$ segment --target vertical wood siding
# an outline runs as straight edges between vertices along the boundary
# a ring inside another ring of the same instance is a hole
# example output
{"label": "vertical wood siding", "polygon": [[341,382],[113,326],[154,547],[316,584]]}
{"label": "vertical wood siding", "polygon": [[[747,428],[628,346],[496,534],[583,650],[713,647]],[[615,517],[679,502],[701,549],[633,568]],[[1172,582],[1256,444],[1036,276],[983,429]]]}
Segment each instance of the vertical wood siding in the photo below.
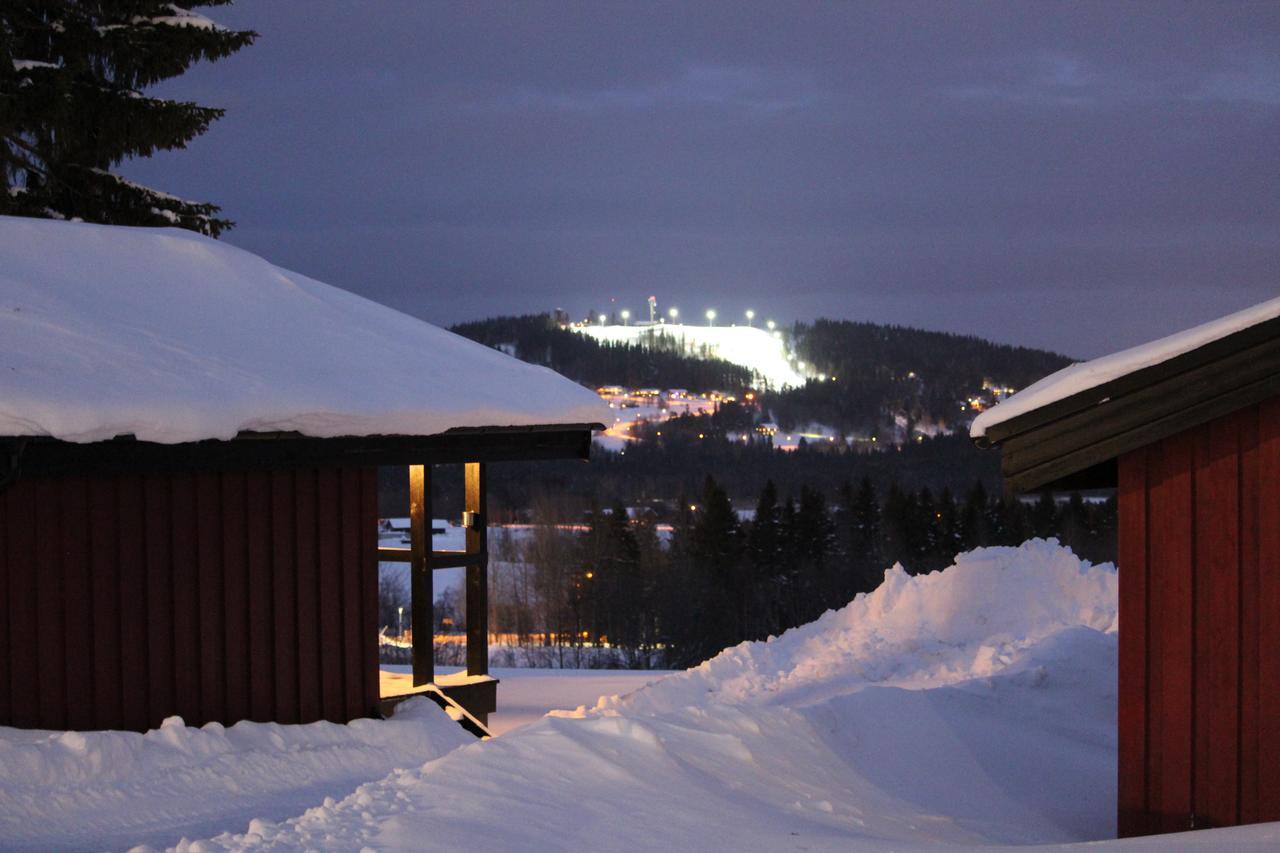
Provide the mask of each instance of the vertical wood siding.
{"label": "vertical wood siding", "polygon": [[124,728],[144,731],[175,713],[192,725],[248,719],[292,723],[327,719],[338,722],[370,714],[378,700],[377,649],[376,474],[371,467],[264,472],[234,472],[86,478],[20,479],[0,496],[0,725],[62,729]]}
{"label": "vertical wood siding", "polygon": [[1118,826],[1121,837],[1280,819],[1280,665],[1280,409],[1278,399],[1240,411],[1123,456],[1119,466],[1120,625]]}

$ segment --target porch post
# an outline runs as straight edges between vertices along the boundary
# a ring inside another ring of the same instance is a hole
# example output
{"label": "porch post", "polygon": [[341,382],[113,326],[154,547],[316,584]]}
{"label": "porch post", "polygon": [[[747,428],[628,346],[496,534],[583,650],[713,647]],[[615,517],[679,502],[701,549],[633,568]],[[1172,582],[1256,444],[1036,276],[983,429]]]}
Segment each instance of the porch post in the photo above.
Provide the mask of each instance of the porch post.
{"label": "porch post", "polygon": [[410,490],[410,566],[411,588],[412,678],[413,686],[417,687],[433,682],[434,675],[433,579],[429,558],[431,551],[431,521],[429,465],[409,465]]}
{"label": "porch post", "polygon": [[467,514],[466,539],[466,553],[474,558],[474,562],[469,562],[466,569],[466,616],[467,632],[466,651],[468,676],[486,675],[488,671],[488,647],[489,627],[488,623],[487,542],[487,474],[484,462],[473,462],[465,464],[465,507]]}

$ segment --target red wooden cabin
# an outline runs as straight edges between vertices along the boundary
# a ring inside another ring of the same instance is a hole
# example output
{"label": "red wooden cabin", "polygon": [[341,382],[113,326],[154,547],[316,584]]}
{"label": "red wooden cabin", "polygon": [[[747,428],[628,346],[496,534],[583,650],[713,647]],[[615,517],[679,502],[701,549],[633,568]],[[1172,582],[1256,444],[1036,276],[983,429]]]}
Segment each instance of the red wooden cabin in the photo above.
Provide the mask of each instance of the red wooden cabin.
{"label": "red wooden cabin", "polygon": [[1128,836],[1280,820],[1280,299],[1182,334],[1063,371],[1026,390],[1021,406],[974,423],[979,443],[1002,445],[1005,482],[1012,491],[1110,486],[1119,488],[1119,588],[1118,831]]}
{"label": "red wooden cabin", "polygon": [[[386,705],[378,685],[378,560],[399,560],[411,564],[414,686],[432,685],[432,570],[467,567],[468,676],[443,689],[471,711],[477,731],[496,700],[496,682],[487,677],[487,619],[485,467],[490,461],[587,458],[595,419],[608,410],[593,393],[560,377],[209,239],[176,230],[132,229],[0,217],[0,704],[0,725],[54,729],[149,728],[176,714],[193,726],[212,721],[340,722],[377,713]],[[431,551],[428,477],[437,464],[466,465],[467,549],[456,554]],[[378,548],[376,478],[378,466],[407,466],[411,482],[412,546],[404,550]]]}

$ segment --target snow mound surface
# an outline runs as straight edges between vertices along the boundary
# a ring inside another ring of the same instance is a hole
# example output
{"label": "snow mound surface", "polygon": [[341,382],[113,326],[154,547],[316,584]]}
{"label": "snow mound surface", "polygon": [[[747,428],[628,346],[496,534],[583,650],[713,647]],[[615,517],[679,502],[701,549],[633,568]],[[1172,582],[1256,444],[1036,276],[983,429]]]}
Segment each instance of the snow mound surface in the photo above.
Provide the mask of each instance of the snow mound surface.
{"label": "snow mound surface", "polygon": [[127,228],[0,216],[0,436],[48,436],[82,443],[131,434],[142,440],[170,443],[234,437],[240,431],[296,431],[312,437],[385,434],[430,435],[452,428],[603,422],[610,411],[594,393],[545,368],[530,365],[368,300],[279,267],[225,243],[178,229]]}
{"label": "snow mound surface", "polygon": [[346,725],[321,722],[304,725],[241,722],[227,728],[214,722],[194,729],[175,716],[145,734],[118,731],[54,732],[0,728],[0,849],[120,849],[142,842],[161,845],[178,842],[183,832],[215,834],[229,825],[243,825],[255,817],[285,818],[329,797],[342,798],[363,781],[384,776],[396,768],[431,760],[475,740],[427,699],[413,699],[400,704],[391,720],[358,719]]}
{"label": "snow mound surface", "polygon": [[254,821],[246,831],[179,845],[180,850],[420,848],[426,838],[437,849],[598,850],[912,850],[943,843],[970,849],[994,845],[1062,843],[1108,838],[1115,832],[1116,574],[1111,565],[1091,566],[1051,541],[1031,541],[1018,548],[989,548],[966,554],[946,571],[916,578],[891,568],[882,589],[768,642],[743,644],[686,673],[671,676],[624,697],[553,715],[511,733],[360,787],[351,796],[282,822]]}
{"label": "snow mound surface", "polygon": [[1117,575],[1112,565],[1091,566],[1052,540],[1031,540],[1020,546],[983,548],[957,556],[955,565],[941,572],[911,577],[899,564],[888,570],[881,586],[842,608],[766,642],[743,643],[690,670],[667,678],[622,700],[603,700],[600,710],[655,713],[711,703],[803,705],[875,684],[924,689],[997,674],[1053,634],[1079,625],[1100,632],[1116,631]]}

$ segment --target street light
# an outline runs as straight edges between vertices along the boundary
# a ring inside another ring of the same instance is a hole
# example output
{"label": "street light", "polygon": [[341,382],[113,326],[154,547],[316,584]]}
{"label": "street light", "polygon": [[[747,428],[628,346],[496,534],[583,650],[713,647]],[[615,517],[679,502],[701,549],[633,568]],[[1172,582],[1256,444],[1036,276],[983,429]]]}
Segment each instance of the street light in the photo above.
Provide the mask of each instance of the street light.
{"label": "street light", "polygon": [[766,324],[767,328],[771,331],[775,330],[776,325],[775,321],[769,319]]}
{"label": "street light", "polygon": [[403,606],[399,606],[398,609],[397,632],[397,637],[403,637],[403,629],[402,625],[403,619]]}
{"label": "street light", "polygon": [[678,309],[675,307],[669,308],[668,315],[674,323],[678,317],[679,313]]}
{"label": "street light", "polygon": [[624,308],[620,313],[621,318],[624,326],[628,325],[628,321],[630,317],[630,311]]}
{"label": "street light", "polygon": [[606,315],[602,313],[598,317],[599,325],[604,326],[607,319]]}
{"label": "street light", "polygon": [[754,318],[755,314],[754,310],[748,308],[745,313],[748,322],[748,326],[750,327]]}
{"label": "street light", "polygon": [[705,315],[708,321],[708,326],[714,326],[714,320],[716,317],[716,311],[713,309],[708,309]]}

